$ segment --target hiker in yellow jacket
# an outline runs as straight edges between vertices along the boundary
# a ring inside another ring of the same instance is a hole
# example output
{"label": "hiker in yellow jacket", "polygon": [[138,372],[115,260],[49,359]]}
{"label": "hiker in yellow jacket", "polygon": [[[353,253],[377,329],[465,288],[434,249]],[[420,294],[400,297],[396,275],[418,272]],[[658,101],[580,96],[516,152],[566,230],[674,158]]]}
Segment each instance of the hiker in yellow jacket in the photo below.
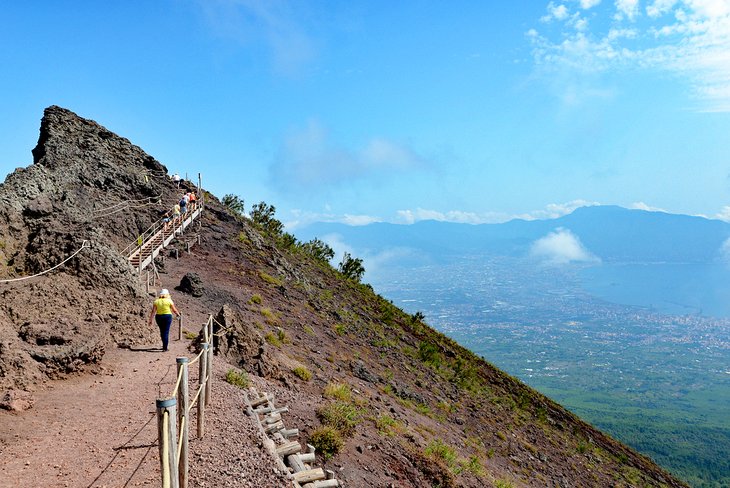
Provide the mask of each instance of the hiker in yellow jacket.
{"label": "hiker in yellow jacket", "polygon": [[172,315],[173,313],[179,317],[180,313],[171,299],[169,291],[166,289],[161,289],[159,296],[154,302],[148,321],[150,326],[154,317],[159,328],[163,346],[162,347],[163,352],[168,350],[169,334],[170,327],[172,323]]}

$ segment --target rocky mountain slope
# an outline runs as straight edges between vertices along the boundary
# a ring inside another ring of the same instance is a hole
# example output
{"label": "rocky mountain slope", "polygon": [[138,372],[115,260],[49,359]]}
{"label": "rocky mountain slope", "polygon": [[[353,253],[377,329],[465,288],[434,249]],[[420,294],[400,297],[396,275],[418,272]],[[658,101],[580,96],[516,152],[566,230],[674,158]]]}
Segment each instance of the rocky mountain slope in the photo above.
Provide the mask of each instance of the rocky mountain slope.
{"label": "rocky mountain slope", "polygon": [[[178,261],[159,262],[164,287],[175,288],[181,266],[194,275],[195,289],[184,286],[185,300],[218,315],[225,328],[215,346],[219,356],[257,378],[256,383],[283,397],[291,410],[286,424],[300,427],[303,439],[317,443],[323,455],[329,447],[331,455],[321,461],[347,486],[562,486],[686,486],[647,459],[591,427],[555,403],[479,358],[375,293],[368,286],[346,278],[278,228],[275,220],[250,220],[225,207],[213,195],[206,195],[207,205],[199,232],[202,242]],[[72,260],[45,276],[0,284],[0,389],[34,391],[43,380],[93,368],[102,362],[105,349],[155,342],[155,331],[146,326],[145,314],[152,300],[120,252],[179,198],[180,190],[169,180],[166,168],[137,147],[94,123],[58,107],[49,107],[44,114],[38,146],[33,150],[34,164],[9,175],[0,190],[0,280],[30,276],[56,265],[88,243]]]}

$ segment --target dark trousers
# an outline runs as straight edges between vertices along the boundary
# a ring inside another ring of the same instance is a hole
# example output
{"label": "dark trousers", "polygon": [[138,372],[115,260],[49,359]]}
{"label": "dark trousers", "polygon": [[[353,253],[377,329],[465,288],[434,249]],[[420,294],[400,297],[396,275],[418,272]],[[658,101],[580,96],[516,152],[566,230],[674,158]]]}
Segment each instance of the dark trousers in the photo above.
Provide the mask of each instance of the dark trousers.
{"label": "dark trousers", "polygon": [[163,345],[163,350],[168,350],[169,333],[173,318],[172,314],[159,314],[155,316],[156,322],[160,330],[160,334]]}

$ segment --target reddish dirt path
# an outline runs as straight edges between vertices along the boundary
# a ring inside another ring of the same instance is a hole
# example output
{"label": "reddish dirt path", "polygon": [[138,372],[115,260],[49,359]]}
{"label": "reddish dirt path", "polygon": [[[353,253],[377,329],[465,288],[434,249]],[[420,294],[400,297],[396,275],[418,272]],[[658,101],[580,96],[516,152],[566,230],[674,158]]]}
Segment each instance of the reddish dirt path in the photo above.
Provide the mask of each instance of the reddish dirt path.
{"label": "reddish dirt path", "polygon": [[[115,487],[160,486],[155,399],[169,395],[176,379],[175,356],[194,356],[185,349],[189,341],[170,341],[170,352],[162,353],[156,346],[131,350],[114,349],[105,354],[101,369],[96,373],[48,383],[47,388],[35,394],[35,407],[19,414],[0,410],[0,486],[21,488],[60,487],[108,488]],[[195,439],[195,414],[191,422],[191,486],[281,486],[281,480],[271,475],[273,463],[259,448],[256,428],[244,412],[241,391],[221,381],[229,366],[215,357],[212,402],[206,410],[206,433],[204,439]],[[197,387],[197,367],[191,369],[191,390]]]}

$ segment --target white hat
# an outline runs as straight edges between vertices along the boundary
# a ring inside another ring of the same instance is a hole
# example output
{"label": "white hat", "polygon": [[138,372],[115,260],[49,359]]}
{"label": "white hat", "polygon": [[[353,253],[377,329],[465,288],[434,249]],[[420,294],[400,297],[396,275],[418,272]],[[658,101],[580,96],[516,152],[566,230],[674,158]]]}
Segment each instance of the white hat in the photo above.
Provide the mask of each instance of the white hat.
{"label": "white hat", "polygon": [[161,296],[169,296],[170,294],[168,290],[166,289],[162,289],[159,294]]}

